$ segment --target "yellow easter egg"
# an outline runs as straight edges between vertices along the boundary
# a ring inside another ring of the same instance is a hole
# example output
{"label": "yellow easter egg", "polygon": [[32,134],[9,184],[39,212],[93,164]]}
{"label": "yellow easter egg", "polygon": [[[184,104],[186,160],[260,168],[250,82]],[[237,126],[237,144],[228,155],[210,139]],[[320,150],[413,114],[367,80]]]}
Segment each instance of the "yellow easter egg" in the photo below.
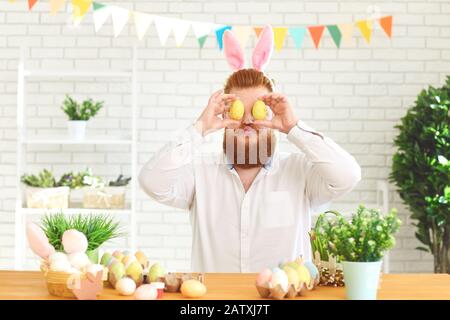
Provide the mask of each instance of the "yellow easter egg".
{"label": "yellow easter egg", "polygon": [[207,290],[205,285],[199,281],[194,279],[190,279],[183,282],[183,283],[180,290],[182,295],[187,298],[198,298],[204,295],[205,295]]}
{"label": "yellow easter egg", "polygon": [[229,113],[231,119],[238,120],[242,119],[242,118],[244,114],[244,106],[241,100],[235,100],[230,108]]}
{"label": "yellow easter egg", "polygon": [[263,120],[265,119],[267,115],[267,111],[266,106],[264,102],[260,100],[257,100],[253,106],[252,109],[252,115],[255,120]]}

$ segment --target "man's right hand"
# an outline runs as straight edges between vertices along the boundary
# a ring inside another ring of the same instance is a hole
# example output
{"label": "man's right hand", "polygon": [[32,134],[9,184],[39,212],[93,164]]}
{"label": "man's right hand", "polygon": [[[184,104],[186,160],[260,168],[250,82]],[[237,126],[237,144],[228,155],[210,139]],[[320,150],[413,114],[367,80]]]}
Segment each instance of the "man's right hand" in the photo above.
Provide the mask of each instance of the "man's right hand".
{"label": "man's right hand", "polygon": [[196,129],[204,136],[208,134],[226,127],[239,127],[241,121],[230,119],[226,115],[233,101],[237,99],[236,95],[232,94],[224,94],[223,90],[219,90],[212,94],[208,102],[207,106],[197,120],[195,124]]}

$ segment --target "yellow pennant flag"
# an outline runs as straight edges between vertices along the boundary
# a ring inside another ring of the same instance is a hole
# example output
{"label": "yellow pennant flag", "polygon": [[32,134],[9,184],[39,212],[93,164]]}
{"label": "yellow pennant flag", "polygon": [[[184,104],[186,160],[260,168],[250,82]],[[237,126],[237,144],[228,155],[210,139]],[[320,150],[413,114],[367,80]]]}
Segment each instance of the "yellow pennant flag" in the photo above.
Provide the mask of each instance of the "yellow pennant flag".
{"label": "yellow pennant flag", "polygon": [[64,5],[65,1],[66,0],[50,0],[51,11],[51,15],[55,15],[60,8]]}
{"label": "yellow pennant flag", "polygon": [[82,19],[87,12],[93,1],[94,0],[72,0],[72,12],[74,20],[74,21],[77,25]]}
{"label": "yellow pennant flag", "polygon": [[356,24],[367,43],[370,43],[372,31],[373,29],[373,22],[370,20],[361,20],[363,21],[358,21]]}
{"label": "yellow pennant flag", "polygon": [[273,27],[274,38],[274,42],[276,51],[280,51],[284,43],[285,38],[287,34],[288,28],[284,27],[275,27],[274,29]]}

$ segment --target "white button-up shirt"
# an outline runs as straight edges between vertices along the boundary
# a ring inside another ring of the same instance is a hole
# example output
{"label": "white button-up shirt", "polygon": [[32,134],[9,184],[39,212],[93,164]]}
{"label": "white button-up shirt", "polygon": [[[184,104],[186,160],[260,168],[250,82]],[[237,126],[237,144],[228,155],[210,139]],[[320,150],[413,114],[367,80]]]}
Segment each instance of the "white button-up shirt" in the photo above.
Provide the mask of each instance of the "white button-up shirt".
{"label": "white button-up shirt", "polygon": [[322,205],[351,190],[361,178],[361,170],[354,158],[329,138],[313,130],[300,120],[287,134],[287,139],[298,147],[299,153],[281,153],[276,149],[271,159],[259,172],[246,193],[234,166],[227,164],[225,154],[208,155],[198,152],[206,139],[192,125],[174,140],[169,143],[142,167],[139,177],[140,185],[146,193],[160,203],[189,210],[192,230],[192,243],[191,272],[258,272],[267,267],[273,267],[283,260],[293,260],[301,254],[307,260],[311,259],[311,250],[309,238],[313,208]]}

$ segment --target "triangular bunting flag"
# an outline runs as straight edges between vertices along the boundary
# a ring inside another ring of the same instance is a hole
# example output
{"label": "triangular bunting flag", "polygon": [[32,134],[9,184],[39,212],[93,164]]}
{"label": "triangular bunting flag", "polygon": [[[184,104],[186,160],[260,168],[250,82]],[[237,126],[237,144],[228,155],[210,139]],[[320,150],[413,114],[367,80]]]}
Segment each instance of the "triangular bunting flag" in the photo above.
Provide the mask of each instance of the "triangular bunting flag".
{"label": "triangular bunting flag", "polygon": [[285,38],[288,30],[288,28],[282,27],[275,27],[274,29],[273,27],[274,39],[274,43],[276,51],[280,51],[284,43]]}
{"label": "triangular bunting flag", "polygon": [[333,40],[337,47],[338,48],[340,48],[340,46],[342,35],[337,25],[328,25],[327,28]]}
{"label": "triangular bunting flag", "polygon": [[114,36],[117,37],[121,32],[125,26],[129,18],[130,13],[128,9],[123,8],[114,6],[111,6],[112,10],[112,18],[113,24]]}
{"label": "triangular bunting flag", "polygon": [[78,25],[81,21],[84,16],[87,12],[89,8],[92,3],[92,0],[72,0],[72,12],[74,23],[74,24]]}
{"label": "triangular bunting flag", "polygon": [[370,20],[363,20],[361,21],[357,21],[357,23],[356,24],[367,43],[370,43],[372,31],[372,21]]}
{"label": "triangular bunting flag", "polygon": [[339,24],[338,27],[341,33],[344,43],[349,43],[351,39],[353,31],[354,25],[353,23],[349,23],[345,24]]}
{"label": "triangular bunting flag", "polygon": [[293,39],[296,48],[300,48],[302,46],[304,39],[305,34],[306,32],[306,28],[302,27],[297,27],[293,28],[289,28],[289,33]]}
{"label": "triangular bunting flag", "polygon": [[192,22],[192,28],[195,36],[200,46],[202,49],[207,38],[213,27],[213,25],[209,23],[197,22]]}
{"label": "triangular bunting flag", "polygon": [[392,36],[392,16],[386,16],[388,17],[384,17],[379,20],[380,25],[388,37],[391,38]]}
{"label": "triangular bunting flag", "polygon": [[93,10],[95,11],[103,8],[107,5],[101,3],[95,2],[93,2]]}
{"label": "triangular bunting flag", "polygon": [[161,45],[164,46],[172,29],[173,19],[160,16],[155,16],[154,20],[155,26]]}
{"label": "triangular bunting flag", "polygon": [[312,27],[308,27],[309,32],[313,40],[314,45],[317,50],[325,27],[323,26],[310,26]]}
{"label": "triangular bunting flag", "polygon": [[55,15],[58,11],[64,4],[65,0],[50,0],[51,11],[51,15]]}
{"label": "triangular bunting flag", "polygon": [[218,29],[215,30],[217,40],[219,47],[220,50],[222,50],[223,46],[223,38],[222,40],[223,35],[226,30],[231,30],[232,28],[232,26],[219,26]]}
{"label": "triangular bunting flag", "polygon": [[254,27],[254,31],[256,35],[256,36],[258,39],[260,34],[263,29],[262,27]]}
{"label": "triangular bunting flag", "polygon": [[154,18],[152,15],[138,12],[133,12],[134,19],[136,32],[137,35],[139,40],[141,40],[147,31]]}
{"label": "triangular bunting flag", "polygon": [[28,6],[29,10],[32,10],[33,6],[36,4],[37,0],[28,0]]}
{"label": "triangular bunting flag", "polygon": [[189,21],[180,19],[173,19],[172,29],[174,34],[175,42],[178,47],[181,46],[189,30],[190,26],[191,25]]}
{"label": "triangular bunting flag", "polygon": [[236,26],[232,29],[235,36],[239,42],[242,48],[245,48],[246,45],[249,37],[252,32],[252,28],[247,26]]}
{"label": "triangular bunting flag", "polygon": [[110,16],[112,11],[112,7],[101,4],[94,2],[93,5],[94,12],[93,13],[93,17],[95,32],[99,32],[99,31],[106,21],[109,16]]}

